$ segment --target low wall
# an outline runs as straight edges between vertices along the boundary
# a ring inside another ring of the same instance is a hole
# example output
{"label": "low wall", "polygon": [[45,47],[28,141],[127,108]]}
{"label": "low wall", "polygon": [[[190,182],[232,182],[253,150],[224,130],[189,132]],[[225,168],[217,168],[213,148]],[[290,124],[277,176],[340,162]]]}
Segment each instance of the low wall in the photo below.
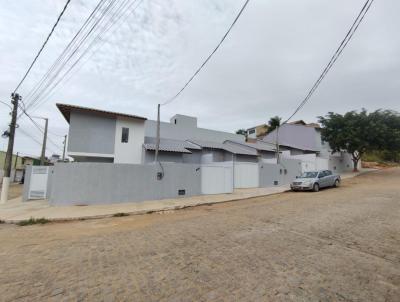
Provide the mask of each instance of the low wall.
{"label": "low wall", "polygon": [[[56,163],[52,181],[52,185],[49,202],[53,205],[79,205],[102,204],[164,199],[198,195],[201,195],[201,173],[200,166],[195,164],[163,163],[164,176],[161,180],[157,180],[157,172],[161,172],[159,164],[147,164],[143,165],[96,163]],[[179,195],[179,190],[185,190],[185,195]]]}
{"label": "low wall", "polygon": [[270,187],[278,185],[278,186],[288,184],[294,179],[301,174],[301,160],[281,158],[280,164],[265,163],[259,163],[259,172],[260,174],[259,179],[260,187]]}

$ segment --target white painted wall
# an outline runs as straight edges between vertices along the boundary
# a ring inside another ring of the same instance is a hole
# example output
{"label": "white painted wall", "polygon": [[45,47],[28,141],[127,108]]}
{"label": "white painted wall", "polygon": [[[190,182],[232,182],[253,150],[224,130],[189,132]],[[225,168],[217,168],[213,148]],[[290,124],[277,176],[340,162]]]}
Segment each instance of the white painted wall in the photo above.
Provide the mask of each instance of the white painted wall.
{"label": "white painted wall", "polygon": [[[144,121],[139,119],[126,118],[118,117],[116,121],[116,126],[114,159],[114,163],[119,163],[140,164],[142,161],[142,146],[144,142]],[[129,138],[127,143],[121,143],[122,132],[122,128],[129,128]]]}

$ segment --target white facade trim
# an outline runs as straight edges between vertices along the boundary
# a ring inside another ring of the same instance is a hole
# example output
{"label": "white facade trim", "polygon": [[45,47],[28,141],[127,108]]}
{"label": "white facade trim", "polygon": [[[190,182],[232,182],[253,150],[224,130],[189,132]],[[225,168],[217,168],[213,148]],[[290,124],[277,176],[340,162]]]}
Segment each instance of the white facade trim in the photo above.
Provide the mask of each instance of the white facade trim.
{"label": "white facade trim", "polygon": [[95,153],[79,152],[68,152],[68,156],[72,156],[70,157],[77,156],[94,157],[101,157],[110,158],[114,158],[114,154]]}

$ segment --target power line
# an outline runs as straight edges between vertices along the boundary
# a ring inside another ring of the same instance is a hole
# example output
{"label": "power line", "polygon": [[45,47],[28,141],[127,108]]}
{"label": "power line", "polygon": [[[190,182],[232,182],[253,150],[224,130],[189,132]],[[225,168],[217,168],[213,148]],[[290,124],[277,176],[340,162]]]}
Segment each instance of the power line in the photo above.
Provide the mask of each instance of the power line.
{"label": "power line", "polygon": [[166,105],[174,101],[186,88],[191,82],[199,73],[202,69],[208,62],[222,44],[244,11],[250,0],[246,0],[239,12],[230,26],[220,41],[214,49],[209,55],[206,59],[195,72],[184,85],[178,92],[178,93],[171,98],[164,102],[165,103],[159,104],[162,106]]}
{"label": "power line", "polygon": [[[47,100],[46,98],[52,94],[54,90],[77,65],[89,52],[102,38],[111,28],[121,20],[129,9],[131,7],[139,1],[135,0],[129,5],[129,0],[125,0],[125,2],[121,4],[109,19],[103,25],[103,30],[97,33],[97,35],[92,39],[90,43],[83,51],[79,56],[69,68],[52,86],[51,88],[49,84],[46,88],[50,87],[49,91],[45,92],[44,90],[43,94],[48,94],[45,96],[43,96],[42,100],[38,100],[41,96],[37,97],[31,104],[35,104],[31,106],[31,108],[39,106]],[[140,0],[138,4],[130,11],[130,13],[134,12],[143,0]],[[96,51],[101,47],[99,47],[94,50],[89,58],[96,53]],[[61,71],[61,70],[53,77],[54,81],[55,79]],[[103,42],[100,46],[104,43],[105,39],[101,41]],[[86,61],[81,65],[83,66],[87,61]],[[67,79],[69,80],[72,76]]]}
{"label": "power line", "polygon": [[53,26],[51,30],[46,39],[42,45],[39,51],[32,62],[30,66],[17,86],[14,90],[14,94],[21,85],[27,76],[37,60],[44,48],[52,35],[60,20],[67,8],[71,0],[67,0],[59,16],[58,17],[56,22]]}
{"label": "power line", "polygon": [[7,106],[12,110],[11,104],[10,106],[8,103],[7,103],[3,101],[0,101],[0,103],[1,103]]}
{"label": "power line", "polygon": [[303,106],[307,103],[322,81],[330,70],[341,54],[357,30],[362,21],[369,10],[374,0],[367,0],[363,6],[357,17],[353,23],[351,27],[337,49],[327,65],[304,99],[290,116],[283,124],[285,124],[296,114],[300,111]]}

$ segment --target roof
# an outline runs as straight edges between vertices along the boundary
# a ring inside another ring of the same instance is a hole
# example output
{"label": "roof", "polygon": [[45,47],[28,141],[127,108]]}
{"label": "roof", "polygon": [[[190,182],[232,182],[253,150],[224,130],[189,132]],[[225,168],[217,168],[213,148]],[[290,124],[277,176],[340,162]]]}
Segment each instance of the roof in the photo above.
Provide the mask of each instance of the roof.
{"label": "roof", "polygon": [[268,151],[275,152],[276,150],[275,145],[271,143],[265,142],[264,142],[257,140],[253,142],[240,142],[231,140],[227,140],[226,142],[230,142],[236,144],[241,145],[252,148],[257,150],[264,151]]}
{"label": "roof", "polygon": [[256,156],[258,155],[256,151],[254,150],[250,150],[240,147],[241,146],[230,145],[222,143],[212,142],[208,141],[196,140],[190,139],[192,140],[188,140],[188,141],[197,145],[203,148],[216,149],[224,150],[234,154],[247,155]]}
{"label": "roof", "polygon": [[143,121],[148,119],[147,118],[139,116],[122,113],[115,112],[103,110],[92,108],[74,105],[57,103],[58,104],[55,104],[69,124],[70,120],[70,114],[72,110],[75,111],[84,112],[93,114],[101,116],[116,118],[117,117],[122,117],[138,119],[143,120]]}
{"label": "roof", "polygon": [[[199,146],[186,141],[160,138],[160,144],[159,149],[160,151],[171,152],[188,153],[192,153],[189,149],[196,150],[202,150]],[[143,146],[144,146],[146,150],[155,150],[156,148],[156,138],[154,137],[145,137],[145,142]]]}

